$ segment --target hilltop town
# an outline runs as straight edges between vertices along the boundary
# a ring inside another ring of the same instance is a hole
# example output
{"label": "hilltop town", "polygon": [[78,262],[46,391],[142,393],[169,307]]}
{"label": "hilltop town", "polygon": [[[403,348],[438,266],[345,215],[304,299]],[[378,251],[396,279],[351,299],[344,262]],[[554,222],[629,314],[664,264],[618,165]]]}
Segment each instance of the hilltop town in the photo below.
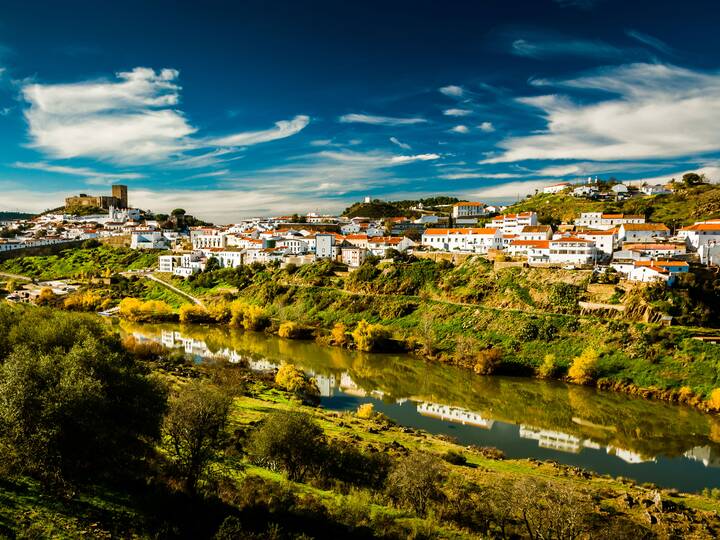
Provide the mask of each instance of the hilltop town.
{"label": "hilltop town", "polygon": [[[590,269],[597,273],[610,272],[627,281],[673,283],[679,274],[690,272],[693,266],[717,266],[720,262],[720,211],[683,223],[673,217],[657,223],[644,214],[597,209],[635,202],[648,209],[670,204],[674,197],[692,198],[694,191],[717,193],[719,188],[692,177],[689,182],[677,182],[662,186],[636,186],[594,180],[575,186],[565,183],[548,186],[539,194],[513,206],[496,206],[477,201],[460,201],[429,206],[419,202],[402,207],[368,198],[351,209],[353,216],[312,214],[249,218],[230,225],[204,225],[180,208],[168,215],[154,214],[130,207],[127,186],[114,185],[110,196],[68,196],[63,212],[50,212],[27,219],[12,219],[1,222],[0,252],[23,253],[18,250],[91,240],[129,247],[134,250],[159,250],[159,271],[185,278],[211,267],[230,268],[257,263],[301,266],[320,260],[333,260],[352,269],[360,267],[368,257],[384,258],[390,252],[411,253],[419,257],[447,257],[457,261],[474,254],[499,262],[568,270]],[[581,210],[591,204],[592,211],[580,211],[568,219],[547,215],[542,206],[558,199],[573,199]],[[355,214],[359,211],[375,214],[379,210],[394,215],[369,217]],[[523,210],[534,205],[537,210]]]}

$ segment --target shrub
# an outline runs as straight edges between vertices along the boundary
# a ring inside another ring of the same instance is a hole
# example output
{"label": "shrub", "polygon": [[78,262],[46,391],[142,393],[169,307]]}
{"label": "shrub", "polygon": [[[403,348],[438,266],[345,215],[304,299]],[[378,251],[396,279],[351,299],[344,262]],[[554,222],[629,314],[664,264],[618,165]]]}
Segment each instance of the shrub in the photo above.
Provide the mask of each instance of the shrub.
{"label": "shrub", "polygon": [[467,463],[467,459],[462,453],[452,450],[448,450],[442,457],[443,460],[451,464],[458,465],[464,465]]}
{"label": "shrub", "polygon": [[291,321],[284,321],[280,326],[278,332],[278,336],[283,338],[294,339],[300,338],[303,334],[303,330],[302,326],[295,322]]}
{"label": "shrub", "polygon": [[43,287],[40,292],[35,301],[36,304],[40,306],[49,306],[55,304],[57,296],[50,287]]}
{"label": "shrub", "polygon": [[538,367],[536,371],[538,377],[545,379],[556,377],[559,367],[557,364],[555,355],[551,353],[545,355],[542,363]]}
{"label": "shrub", "polygon": [[312,473],[317,471],[321,466],[324,458],[325,438],[323,430],[310,416],[305,413],[293,411],[277,411],[266,417],[260,426],[253,431],[248,441],[247,452],[253,462],[261,466],[274,470],[284,471],[290,480],[302,482]]}
{"label": "shrub", "polygon": [[716,411],[720,410],[720,388],[716,388],[711,391],[709,399],[707,400],[707,404],[709,408]]}
{"label": "shrub", "polygon": [[337,322],[333,327],[331,334],[331,339],[332,343],[338,346],[343,346],[348,343],[347,326],[341,322]]}
{"label": "shrub", "polygon": [[308,377],[304,372],[292,364],[282,364],[277,373],[275,379],[276,384],[287,391],[293,393],[301,399],[304,403],[311,404],[318,404],[320,395],[316,382]]}
{"label": "shrub", "polygon": [[357,486],[379,489],[383,486],[390,470],[392,462],[390,456],[385,453],[366,450],[362,450],[353,442],[334,440],[325,448],[322,469],[323,476]]}
{"label": "shrub", "polygon": [[123,299],[120,303],[119,308],[119,313],[121,317],[132,321],[139,322],[160,321],[173,319],[174,315],[171,307],[163,301],[157,300],[151,300],[144,302],[135,298],[128,297]]}
{"label": "shrub", "polygon": [[63,308],[70,311],[94,311],[101,307],[103,303],[103,298],[97,294],[90,291],[85,291],[66,296],[63,302]]}
{"label": "shrub", "polygon": [[571,381],[578,384],[587,384],[593,381],[597,374],[599,355],[597,351],[593,348],[587,347],[579,356],[575,357],[571,366],[568,371],[568,375]]}
{"label": "shrub", "polygon": [[474,368],[475,373],[483,375],[490,375],[496,370],[502,359],[502,351],[496,347],[477,352]]}
{"label": "shrub", "polygon": [[356,412],[356,417],[363,419],[371,419],[375,415],[374,406],[372,403],[364,403],[359,406]]}
{"label": "shrub", "polygon": [[269,320],[264,310],[259,306],[245,304],[236,300],[230,307],[231,317],[230,325],[234,326],[238,326],[248,330],[261,330],[269,324]]}
{"label": "shrub", "polygon": [[358,324],[352,333],[357,349],[361,351],[374,351],[381,350],[387,343],[390,337],[390,333],[388,329],[379,324],[371,324],[363,319]]}
{"label": "shrub", "polygon": [[181,323],[198,323],[211,322],[214,320],[206,308],[195,304],[184,304],[179,311],[179,319]]}

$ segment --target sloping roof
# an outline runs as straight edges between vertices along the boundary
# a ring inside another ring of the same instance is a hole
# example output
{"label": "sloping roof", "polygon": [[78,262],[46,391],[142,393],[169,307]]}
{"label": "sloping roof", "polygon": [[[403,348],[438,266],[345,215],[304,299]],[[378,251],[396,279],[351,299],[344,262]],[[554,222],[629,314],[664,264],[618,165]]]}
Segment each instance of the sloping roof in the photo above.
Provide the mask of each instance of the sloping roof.
{"label": "sloping roof", "polygon": [[622,224],[621,226],[627,231],[669,231],[668,227],[663,224],[659,223],[645,223],[641,224]]}
{"label": "sloping roof", "polygon": [[547,232],[552,230],[550,225],[538,225],[534,226],[526,225],[528,226],[524,226],[521,232],[525,233],[540,232]]}
{"label": "sloping roof", "polygon": [[687,231],[716,231],[720,232],[720,222],[713,222],[709,223],[696,223],[692,225],[684,227],[680,230]]}
{"label": "sloping roof", "polygon": [[467,206],[471,206],[475,207],[476,206],[483,207],[488,206],[484,203],[480,202],[458,202],[453,204],[454,207]]}
{"label": "sloping roof", "polygon": [[509,244],[512,246],[528,247],[543,248],[549,248],[550,240],[514,240]]}
{"label": "sloping roof", "polygon": [[614,227],[613,229],[603,230],[585,230],[576,232],[577,235],[581,236],[611,236],[616,234],[618,232]]}
{"label": "sloping roof", "polygon": [[689,266],[689,263],[682,261],[635,261],[634,265],[637,267],[644,266],[655,266],[664,268],[665,267],[682,267]]}
{"label": "sloping roof", "polygon": [[624,249],[632,251],[635,250],[665,250],[682,251],[686,251],[686,245],[678,243],[625,243],[623,246]]}
{"label": "sloping roof", "polygon": [[561,237],[561,238],[550,240],[551,243],[592,243],[592,241],[587,239],[575,237]]}
{"label": "sloping roof", "polygon": [[604,213],[600,215],[604,219],[644,219],[644,216],[640,215],[622,214],[623,213],[617,214],[608,214]]}

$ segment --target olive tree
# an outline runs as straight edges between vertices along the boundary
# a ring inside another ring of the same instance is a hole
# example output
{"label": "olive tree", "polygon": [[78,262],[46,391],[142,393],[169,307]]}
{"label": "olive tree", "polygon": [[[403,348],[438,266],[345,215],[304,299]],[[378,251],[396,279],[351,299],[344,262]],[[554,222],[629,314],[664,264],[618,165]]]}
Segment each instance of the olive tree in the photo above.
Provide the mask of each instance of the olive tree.
{"label": "olive tree", "polygon": [[446,478],[446,470],[438,458],[432,455],[423,453],[412,453],[399,461],[394,468],[388,478],[386,488],[389,496],[396,504],[413,509],[418,515],[423,516],[427,513],[428,503],[441,501],[444,497],[442,488]]}
{"label": "olive tree", "polygon": [[216,387],[206,382],[192,382],[184,386],[179,393],[170,398],[169,410],[164,423],[164,431],[169,440],[170,454],[178,475],[183,480],[186,490],[192,493],[196,491],[198,482],[223,440],[223,435],[227,424],[231,400],[226,394]]}

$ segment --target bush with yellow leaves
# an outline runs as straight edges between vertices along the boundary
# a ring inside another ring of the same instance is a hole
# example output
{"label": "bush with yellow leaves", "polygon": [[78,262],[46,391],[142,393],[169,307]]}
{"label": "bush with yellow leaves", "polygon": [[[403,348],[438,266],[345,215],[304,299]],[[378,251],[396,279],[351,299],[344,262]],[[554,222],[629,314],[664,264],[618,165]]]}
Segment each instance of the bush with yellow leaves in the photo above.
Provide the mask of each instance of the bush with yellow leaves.
{"label": "bush with yellow leaves", "polygon": [[275,383],[286,391],[291,392],[301,399],[304,403],[311,404],[319,403],[320,393],[315,380],[310,378],[301,370],[293,364],[283,363],[279,369],[275,377]]}
{"label": "bush with yellow leaves", "polygon": [[568,375],[571,381],[578,384],[588,384],[594,380],[597,374],[599,355],[594,348],[588,347],[578,356],[574,358],[573,362],[568,371]]}
{"label": "bush with yellow leaves", "polygon": [[358,350],[368,352],[382,350],[386,345],[391,336],[389,330],[385,327],[379,324],[372,324],[363,319],[358,324],[352,334],[355,343]]}

